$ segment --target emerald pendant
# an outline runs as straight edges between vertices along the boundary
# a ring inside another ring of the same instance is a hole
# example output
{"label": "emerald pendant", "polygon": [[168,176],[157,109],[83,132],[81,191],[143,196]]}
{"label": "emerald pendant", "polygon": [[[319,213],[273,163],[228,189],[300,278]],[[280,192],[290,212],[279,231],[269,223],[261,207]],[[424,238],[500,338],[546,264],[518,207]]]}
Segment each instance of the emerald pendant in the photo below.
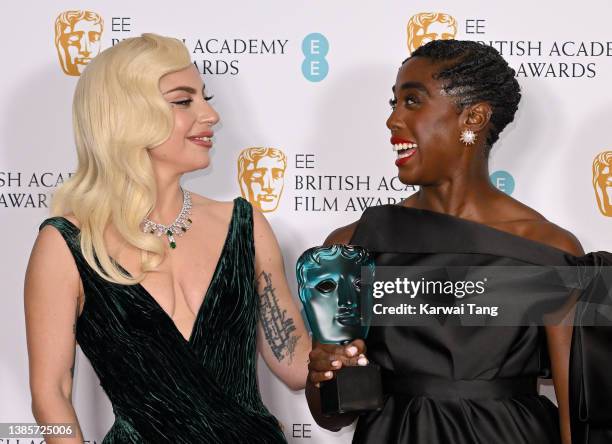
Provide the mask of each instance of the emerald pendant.
{"label": "emerald pendant", "polygon": [[190,217],[192,205],[191,196],[189,192],[180,188],[183,192],[183,205],[178,216],[171,225],[165,225],[156,223],[145,217],[142,224],[142,228],[143,232],[157,235],[159,237],[165,235],[167,238],[171,249],[175,249],[177,245],[175,237],[184,235],[188,230],[193,222]]}

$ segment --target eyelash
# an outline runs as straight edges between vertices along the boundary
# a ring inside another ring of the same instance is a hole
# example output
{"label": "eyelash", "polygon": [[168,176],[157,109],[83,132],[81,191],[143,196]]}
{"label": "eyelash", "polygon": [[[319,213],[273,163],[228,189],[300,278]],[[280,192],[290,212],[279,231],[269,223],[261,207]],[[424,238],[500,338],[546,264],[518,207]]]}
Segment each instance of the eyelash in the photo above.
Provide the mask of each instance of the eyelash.
{"label": "eyelash", "polygon": [[[194,99],[187,99],[185,100],[184,100],[172,102],[171,103],[182,106],[187,106],[194,101],[192,100]],[[208,102],[214,98],[214,95],[210,95],[212,96],[203,96],[204,100]]]}
{"label": "eyelash", "polygon": [[[414,97],[409,95],[405,97],[404,101],[407,107],[408,106],[418,103],[418,101]],[[394,98],[389,100],[389,104],[393,110],[394,109],[395,109],[397,105],[397,100],[398,99]],[[413,103],[408,103],[411,102]]]}

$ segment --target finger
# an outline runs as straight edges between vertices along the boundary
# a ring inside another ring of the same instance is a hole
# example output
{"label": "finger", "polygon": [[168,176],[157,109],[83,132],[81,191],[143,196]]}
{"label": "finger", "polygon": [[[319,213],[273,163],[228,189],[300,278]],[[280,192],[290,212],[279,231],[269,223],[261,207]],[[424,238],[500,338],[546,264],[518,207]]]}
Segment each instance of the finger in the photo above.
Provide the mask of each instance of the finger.
{"label": "finger", "polygon": [[311,351],[309,355],[310,360],[313,361],[325,360],[330,362],[335,361],[348,362],[348,359],[350,359],[346,352],[346,347],[342,346],[334,345],[327,345],[324,347],[318,346]]}
{"label": "finger", "polygon": [[347,363],[343,364],[346,366],[364,366],[368,365],[369,361],[365,355],[361,354],[349,359]]}
{"label": "finger", "polygon": [[364,341],[361,339],[356,339],[351,342],[345,346],[345,351],[348,357],[353,357],[357,356],[361,354],[365,354],[367,348]]}
{"label": "finger", "polygon": [[315,360],[310,362],[308,366],[309,370],[319,372],[323,372],[332,370],[336,370],[340,369],[343,365],[342,361],[340,360],[328,361],[330,360]]}
{"label": "finger", "polygon": [[324,372],[318,372],[312,371],[309,373],[309,377],[311,381],[311,382],[316,383],[315,384],[333,379],[334,375],[334,372],[330,371]]}

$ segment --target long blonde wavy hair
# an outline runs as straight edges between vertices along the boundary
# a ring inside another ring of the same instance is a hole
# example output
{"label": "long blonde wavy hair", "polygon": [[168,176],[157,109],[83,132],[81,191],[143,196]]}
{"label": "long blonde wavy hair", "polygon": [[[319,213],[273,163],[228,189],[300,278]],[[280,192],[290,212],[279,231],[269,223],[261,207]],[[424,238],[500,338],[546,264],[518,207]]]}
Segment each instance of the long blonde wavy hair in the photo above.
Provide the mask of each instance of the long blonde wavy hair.
{"label": "long blonde wavy hair", "polygon": [[[159,89],[160,78],[167,74],[185,69],[191,65],[189,53],[182,41],[153,34],[144,34],[140,37],[129,38],[101,52],[85,69],[77,84],[73,101],[73,125],[78,161],[76,173],[55,192],[50,212],[55,216],[73,213],[80,224],[80,247],[87,262],[103,279],[120,284],[135,284],[143,280],[146,273],[155,269],[164,258],[165,251],[162,239],[141,232],[140,223],[154,208],[156,201],[156,185],[148,150],[164,142],[170,136],[174,123],[172,111]],[[141,275],[132,277],[123,272],[111,258],[104,242],[104,230],[110,223],[114,226],[125,242],[141,250]]]}

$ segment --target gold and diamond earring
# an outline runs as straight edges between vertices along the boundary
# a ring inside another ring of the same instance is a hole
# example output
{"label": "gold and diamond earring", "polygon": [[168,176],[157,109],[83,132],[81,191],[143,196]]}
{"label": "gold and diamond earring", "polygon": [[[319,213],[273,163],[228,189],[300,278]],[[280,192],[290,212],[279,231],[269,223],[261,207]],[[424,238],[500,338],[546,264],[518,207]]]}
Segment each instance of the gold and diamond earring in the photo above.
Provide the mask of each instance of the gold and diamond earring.
{"label": "gold and diamond earring", "polygon": [[475,132],[469,129],[464,129],[461,134],[460,139],[460,141],[466,145],[467,146],[474,145],[475,142],[477,138],[477,136]]}

